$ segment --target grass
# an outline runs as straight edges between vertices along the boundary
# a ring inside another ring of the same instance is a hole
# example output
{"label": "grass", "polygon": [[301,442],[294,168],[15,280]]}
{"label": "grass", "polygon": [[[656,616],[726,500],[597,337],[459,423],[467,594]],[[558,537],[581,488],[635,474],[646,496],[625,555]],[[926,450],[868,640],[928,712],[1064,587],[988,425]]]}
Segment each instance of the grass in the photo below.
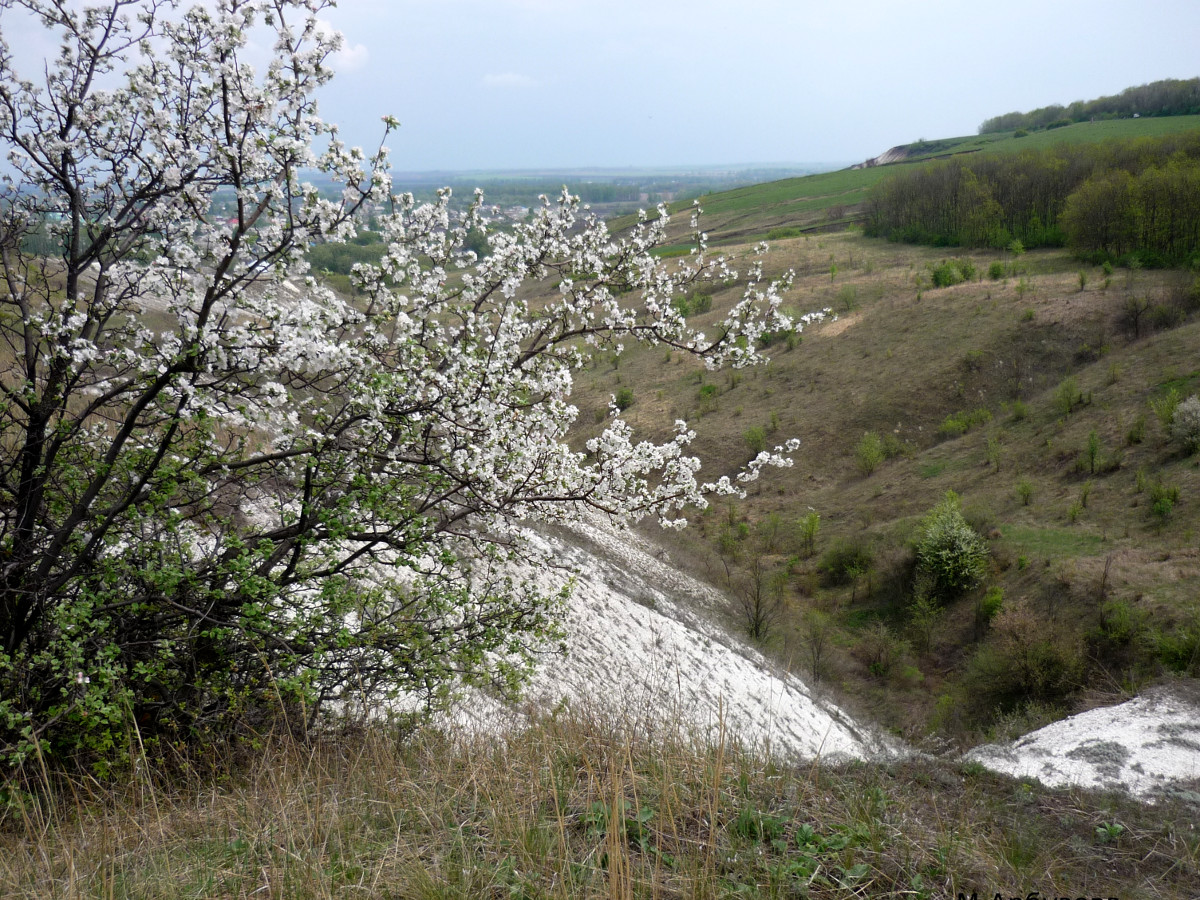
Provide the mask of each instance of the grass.
{"label": "grass", "polygon": [[[831,222],[844,223],[860,219],[859,207],[875,184],[901,167],[960,153],[1009,153],[1032,149],[1041,149],[1061,143],[1099,143],[1113,140],[1162,136],[1200,129],[1200,115],[1113,120],[1078,124],[1014,138],[1012,132],[958,137],[908,146],[916,151],[909,161],[861,169],[848,169],[797,178],[785,179],[702,196],[699,201],[705,212],[704,227],[714,244],[729,244],[764,239],[770,230],[787,227],[809,231],[829,227]],[[684,239],[690,202],[669,206],[676,220],[672,227],[673,241]],[[629,216],[612,220],[615,231],[632,224],[634,217]],[[681,242],[676,249],[688,246]]]}
{"label": "grass", "polygon": [[1183,133],[1200,128],[1200,116],[1145,117],[1136,119],[1119,119],[1075,124],[1055,129],[1033,132],[1021,138],[1013,138],[1013,131],[964,138],[956,147],[956,153],[978,148],[986,152],[1008,152],[1030,148],[1040,149],[1061,143],[1084,144],[1146,137],[1151,138]]}
{"label": "grass", "polygon": [[[814,616],[832,624],[821,680],[852,711],[928,748],[973,744],[998,721],[938,718],[939,703],[964,688],[972,659],[992,638],[974,631],[976,592],[938,608],[926,634],[913,619],[912,541],[920,518],[952,488],[992,549],[987,587],[1029,601],[1034,616],[1082,640],[1099,622],[1100,594],[1167,621],[1185,621],[1200,585],[1200,467],[1171,448],[1152,414],[1144,440],[1124,446],[1127,429],[1167,390],[1195,391],[1198,373],[1179,374],[1200,345],[1200,320],[1128,340],[1118,322],[1129,293],[1166,299],[1176,274],[1144,270],[1103,290],[1078,291],[1079,262],[1063,251],[1035,251],[1020,257],[1021,280],[975,281],[928,291],[928,273],[945,252],[867,239],[856,233],[808,233],[778,241],[764,262],[767,274],[798,273],[783,302],[796,313],[835,305],[848,287],[855,299],[839,320],[813,327],[797,346],[775,345],[769,367],[735,373],[706,373],[682,355],[637,347],[582,372],[572,400],[581,410],[574,446],[597,434],[611,395],[636,384],[636,400],[625,413],[640,439],[669,440],[677,417],[700,423],[694,448],[710,481],[746,462],[746,429],[771,421],[770,445],[801,437],[794,469],[768,471],[738,507],[696,514],[686,534],[666,536],[674,563],[719,581],[725,561],[714,552],[729,524],[752,528],[776,515],[783,535],[770,560],[786,571],[785,614],[762,648],[785,665],[808,659]],[[272,741],[196,772],[156,773],[141,759],[121,785],[76,774],[0,786],[0,895],[21,897],[668,897],[1019,894],[1193,897],[1200,855],[1193,810],[1023,785],[933,757],[876,766],[794,763],[723,742],[694,748],[680,727],[563,712],[498,736],[432,731],[400,736],[375,725],[304,742]],[[814,226],[874,168],[713,196],[705,205],[734,236],[802,222]],[[870,564],[847,584],[823,585],[816,567],[829,547],[854,540],[868,548]],[[890,675],[872,671],[859,646],[878,620],[900,637]],[[1078,693],[1044,700],[1061,711],[1129,679],[1096,657]],[[904,447],[864,479],[855,464],[854,447],[867,431]],[[1107,453],[1120,446],[1123,458],[1083,477],[1075,463],[1093,431]],[[1169,517],[1155,516],[1133,473],[1179,489]],[[738,298],[736,289],[716,287],[711,310],[693,317],[709,333]],[[937,429],[949,416],[988,409],[955,441],[940,441]],[[814,548],[802,550],[794,526],[812,510],[821,517]],[[1055,391],[1068,378],[1089,401],[1063,416]],[[1087,477],[1095,481],[1077,525],[1065,521]],[[1120,663],[1154,677],[1158,661],[1146,656]],[[1027,506],[1012,486],[1023,477],[1038,485]],[[1125,830],[1101,842],[1095,830],[1119,820]],[[1004,254],[969,253],[980,272]],[[1029,704],[999,713],[1000,722],[1028,717]],[[737,243],[727,251],[743,269],[748,249]],[[1019,399],[1022,416],[996,413]]]}
{"label": "grass", "polygon": [[[790,573],[785,584],[785,612],[763,647],[779,661],[808,670],[811,614],[829,614],[833,627],[822,680],[848,708],[921,744],[931,733],[966,748],[986,735],[996,709],[956,718],[938,716],[938,697],[963,683],[974,655],[989,646],[989,631],[973,627],[975,594],[997,585],[1007,598],[1034,597],[1036,616],[1066,622],[1081,639],[1100,621],[1095,585],[1114,598],[1149,605],[1175,619],[1194,601],[1177,567],[1192,566],[1200,520],[1200,468],[1171,445],[1148,403],[1169,387],[1195,391],[1192,361],[1200,344],[1200,319],[1130,340],[1118,321],[1127,291],[1167,299],[1180,273],[1141,270],[1128,286],[1122,273],[1109,291],[1078,291],[1079,262],[1062,250],[1033,250],[1019,259],[1032,292],[1019,293],[1016,281],[976,280],[931,291],[927,273],[945,257],[945,250],[900,245],[845,232],[787,239],[772,246],[764,263],[768,275],[794,269],[798,275],[783,304],[798,313],[837,304],[839,291],[852,287],[858,301],[836,321],[811,327],[793,350],[776,344],[769,367],[741,371],[734,379],[651,349],[630,349],[617,371],[602,366],[584,371],[572,399],[582,410],[576,447],[599,431],[592,415],[622,383],[638,385],[639,400],[626,416],[641,439],[668,440],[677,417],[694,423],[706,480],[735,472],[745,459],[743,431],[777,416],[768,444],[801,438],[793,469],[766,472],[737,509],[736,518],[750,527],[777,515],[787,536],[810,509],[820,514],[821,530],[812,553],[791,536],[767,560]],[[949,489],[959,493],[970,521],[989,539],[992,560],[986,584],[947,606],[927,637],[911,621],[913,529]],[[719,548],[726,515],[695,514],[690,528],[679,536],[652,531],[682,566],[722,585],[725,571]],[[866,638],[849,625],[856,615],[882,619],[908,646],[889,677],[874,674],[859,647]],[[816,566],[830,546],[861,539],[874,553],[874,566],[852,584],[824,586]],[[863,478],[854,452],[867,432],[904,446]],[[1146,484],[1178,485],[1179,497],[1166,517],[1152,513],[1152,497],[1134,483],[1140,469]],[[715,289],[712,311],[691,321],[709,333],[739,296],[734,289]],[[1091,657],[1083,685],[1097,691],[1125,679],[1101,658]],[[1055,393],[1069,378],[1086,401],[1064,416]],[[1080,471],[1078,463],[1093,431],[1100,449],[1095,472]],[[1138,671],[1150,678],[1169,674],[1152,655],[1140,660]],[[981,251],[967,254],[978,273],[1005,255]],[[697,393],[701,383],[719,386],[721,403],[705,405]],[[953,441],[938,434],[948,419],[970,425]],[[1087,693],[1078,692],[1049,699],[1065,713]],[[1128,444],[1125,436],[1140,418],[1146,421],[1142,441]],[[1036,487],[1026,503],[1014,486],[1024,478]],[[744,247],[729,250],[736,265],[745,266]],[[1069,573],[1042,562],[1071,560]],[[1090,478],[1086,508],[1079,496]],[[1100,269],[1085,267],[1097,283]]]}
{"label": "grass", "polygon": [[[635,722],[606,715],[563,713],[499,735],[431,730],[400,736],[377,724],[303,742],[267,739],[254,751],[226,760],[209,776],[160,777],[140,766],[126,782],[102,785],[91,778],[58,776],[52,796],[8,803],[0,829],[0,893],[11,898],[348,897],[445,898],[648,898],[932,896],[1040,890],[1047,897],[1087,888],[1090,896],[1186,897],[1200,875],[1200,840],[1191,828],[1193,812],[1171,801],[1152,809],[1120,798],[1027,786],[949,761],[919,759],[876,766],[819,761],[796,764],[719,739],[697,747],[678,724]],[[1118,820],[1123,828],[1115,839],[1100,841],[1097,831]]]}
{"label": "grass", "polygon": [[1037,556],[1047,559],[1059,559],[1084,556],[1093,556],[1102,552],[1105,544],[1103,536],[1071,528],[1038,527],[1010,524],[999,527],[1005,541],[1018,553]]}

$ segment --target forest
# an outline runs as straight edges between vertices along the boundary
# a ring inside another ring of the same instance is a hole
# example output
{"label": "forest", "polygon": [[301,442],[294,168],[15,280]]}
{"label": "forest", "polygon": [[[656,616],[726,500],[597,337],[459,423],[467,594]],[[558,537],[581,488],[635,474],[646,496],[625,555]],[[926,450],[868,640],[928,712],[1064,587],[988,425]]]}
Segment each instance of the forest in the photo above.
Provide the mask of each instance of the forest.
{"label": "forest", "polygon": [[1186,80],[1168,79],[1126,89],[1119,94],[1088,101],[1077,101],[1065,106],[1054,104],[1027,112],[1011,112],[985,120],[979,127],[980,134],[1020,130],[1034,130],[1057,127],[1077,122],[1137,116],[1160,116],[1191,115],[1200,113],[1200,77]]}
{"label": "forest", "polygon": [[1150,267],[1188,264],[1200,255],[1200,133],[1093,145],[1060,144],[1048,149],[958,158],[904,170],[877,185],[867,204],[866,233],[894,240],[938,246],[1006,248],[1018,240],[1024,248],[1068,246],[1091,261],[1131,261]]}

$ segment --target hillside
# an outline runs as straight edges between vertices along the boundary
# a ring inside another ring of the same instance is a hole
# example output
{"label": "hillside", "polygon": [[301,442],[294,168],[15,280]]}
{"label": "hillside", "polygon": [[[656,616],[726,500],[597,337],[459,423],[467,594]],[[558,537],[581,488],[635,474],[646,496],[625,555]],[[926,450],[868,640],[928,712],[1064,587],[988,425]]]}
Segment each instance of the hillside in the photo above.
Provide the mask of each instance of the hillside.
{"label": "hillside", "polygon": [[[1029,149],[1043,149],[1059,143],[1096,144],[1117,140],[1158,137],[1200,130],[1200,115],[1157,118],[1120,119],[1083,123],[1030,133],[1019,137],[1011,131],[916,142],[897,146],[887,151],[888,165],[871,165],[806,177],[786,179],[702,196],[699,201],[705,212],[705,228],[714,244],[729,245],[841,228],[862,219],[860,208],[871,188],[896,168],[931,160],[978,153],[1014,153]],[[669,206],[675,218],[673,226],[680,241],[686,240],[688,202]],[[612,226],[618,230],[633,222],[627,217],[614,220]],[[679,243],[675,249],[687,250],[687,244]]]}
{"label": "hillside", "polygon": [[[906,247],[848,232],[779,241],[770,252],[769,270],[797,269],[798,277],[786,300],[799,312],[831,306],[838,318],[814,328],[793,349],[779,343],[766,369],[708,375],[662,351],[634,351],[595,369],[577,399],[588,424],[622,386],[633,389],[627,416],[642,434],[661,438],[675,417],[695,423],[698,453],[721,473],[752,456],[750,441],[762,433],[770,445],[800,436],[795,468],[767,475],[744,504],[710,510],[675,541],[675,551],[713,581],[734,587],[740,572],[763,561],[783,586],[783,610],[767,644],[778,659],[841,687],[846,702],[912,740],[941,734],[967,745],[1002,731],[1045,722],[1100,694],[1120,696],[1170,672],[1197,675],[1200,496],[1198,461],[1169,440],[1152,407],[1171,391],[1184,398],[1200,389],[1195,277],[1171,271],[1106,272],[1077,264],[1065,251],[1041,251],[1016,258],[994,253],[971,254],[977,276],[954,287],[931,288],[931,269],[946,257],[935,249]],[[991,562],[984,586],[919,623],[914,620],[912,558],[920,521],[951,489],[961,497],[968,520],[987,537]],[[1058,672],[1011,684],[996,653],[1036,642],[1037,633],[1054,634],[1065,655],[1040,661]],[[809,665],[815,622],[832,622],[836,634],[824,673]],[[1012,614],[999,637],[982,605],[988,588]],[[815,545],[808,551],[798,531],[810,510],[821,517]],[[870,433],[882,449],[867,474],[860,447]],[[835,570],[851,546],[860,550],[855,575]],[[716,318],[733,298],[716,293],[710,317]],[[982,275],[994,263],[1009,274],[994,281]],[[1146,311],[1135,328],[1129,314],[1146,300]]]}
{"label": "hillside", "polygon": [[[766,277],[794,273],[782,302],[795,317],[826,309],[824,320],[801,330],[750,331],[772,358],[762,367],[709,372],[694,356],[661,344],[617,344],[643,325],[592,327],[600,306],[611,323],[657,261],[610,245],[597,225],[586,250],[559,267],[556,255],[581,231],[548,216],[542,251],[519,260],[474,228],[446,241],[448,212],[416,214],[428,230],[405,263],[415,305],[381,272],[373,291],[323,297],[342,317],[311,320],[307,294],[276,268],[277,291],[204,308],[249,333],[303,318],[298,394],[273,392],[261,422],[244,406],[215,432],[223,442],[269,445],[294,426],[303,442],[210,470],[226,478],[262,462],[261,482],[237,494],[193,478],[196,460],[170,455],[172,474],[198,493],[185,511],[213,503],[212,529],[244,524],[253,540],[230,540],[231,573],[200,586],[153,555],[129,557],[130,579],[166,582],[160,618],[125,632],[132,650],[199,650],[169,686],[135,656],[108,658],[109,683],[82,650],[66,662],[48,650],[31,658],[57,679],[85,743],[26,741],[0,786],[0,895],[39,897],[511,897],[1193,896],[1200,877],[1198,699],[1200,647],[1200,280],[1194,270],[1084,263],[1064,249],[947,250],[867,238],[854,222],[872,184],[930,157],[1015,151],[1041,135],[917,142],[882,165],[712,194],[703,225],[742,273],[754,266],[764,236]],[[793,468],[768,468],[743,497],[690,508],[688,529],[624,531],[576,516],[582,506],[670,515],[689,491],[690,460],[641,466],[639,440],[667,441],[689,422],[708,482],[797,437]],[[741,297],[731,278],[674,299],[691,324],[712,333]],[[142,325],[191,321],[168,290],[154,308],[131,285],[119,324],[156,352]],[[188,731],[154,721],[161,694],[194,686],[219,677]],[[190,593],[254,617],[252,644],[213,628]],[[161,448],[118,471],[140,527],[141,466],[167,460],[172,428]],[[479,294],[459,245],[472,237],[500,263]],[[277,595],[297,604],[269,617],[236,591],[262,591],[275,570],[287,577]],[[305,569],[299,544],[271,548],[316,521],[332,545]],[[40,270],[46,307],[67,292],[38,250],[6,255]],[[104,614],[150,606],[103,571]],[[250,356],[227,376],[230,392],[260,388],[270,373]],[[493,306],[522,321],[550,311],[538,329],[488,331]],[[288,471],[275,464],[309,446],[338,460]],[[573,350],[595,331],[612,338],[576,372]],[[316,441],[294,406],[345,425]],[[325,670],[285,694],[300,652]],[[1105,140],[1090,124],[1053,129],[1055,140]],[[106,622],[83,608],[68,631],[84,639]],[[368,577],[344,581],[327,573],[361,556]],[[481,378],[456,385],[444,374],[476,360]],[[557,418],[531,424],[520,412],[552,401]],[[162,518],[170,549],[189,562],[172,517]],[[141,677],[137,694],[99,690],[119,677]],[[359,407],[397,415],[359,430]],[[557,465],[547,476],[515,465],[526,456]],[[199,716],[228,702],[227,731]],[[571,467],[593,461],[598,480],[571,480]],[[358,706],[362,684],[378,686],[379,705]],[[534,380],[539,354],[565,364]],[[199,346],[171,365],[194,375]],[[462,414],[468,427],[446,438],[437,429]],[[312,481],[328,469],[335,480],[314,500]],[[57,493],[82,481],[70,459]],[[237,223],[251,248],[269,231]],[[337,362],[353,346],[365,351],[354,369]],[[6,694],[0,724],[19,732]],[[5,328],[31,327],[28,313],[6,317]],[[661,248],[668,268],[687,245]],[[1132,136],[1142,122],[1103,123]],[[324,698],[321,676],[347,689]],[[313,624],[321,640],[287,631]],[[605,268],[628,252],[636,266]],[[338,714],[316,716],[315,696]],[[354,640],[366,655],[338,656]],[[509,597],[532,606],[494,609]]]}

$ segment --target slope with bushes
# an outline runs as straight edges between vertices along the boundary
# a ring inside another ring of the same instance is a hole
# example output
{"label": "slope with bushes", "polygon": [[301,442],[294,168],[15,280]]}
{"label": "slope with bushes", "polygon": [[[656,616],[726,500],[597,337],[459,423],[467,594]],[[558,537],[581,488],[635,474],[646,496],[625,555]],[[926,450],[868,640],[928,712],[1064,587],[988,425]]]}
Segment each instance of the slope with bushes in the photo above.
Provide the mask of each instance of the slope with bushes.
{"label": "slope with bushes", "polygon": [[[1200,290],[1191,272],[1084,265],[1064,250],[978,252],[949,258],[943,250],[894,244],[852,232],[780,240],[767,257],[770,269],[795,268],[798,277],[785,300],[796,312],[831,307],[838,317],[796,336],[768,336],[772,361],[764,369],[711,374],[670,352],[651,348],[597,362],[578,400],[589,423],[618,389],[629,391],[626,415],[642,434],[655,438],[677,417],[697,423],[699,453],[723,472],[793,435],[803,440],[793,469],[770,475],[744,503],[708,508],[677,538],[675,552],[732,594],[730,625],[758,631],[776,657],[917,742],[935,737],[967,745],[1052,719],[1101,694],[1117,698],[1157,678],[1200,675],[1199,583],[1200,469],[1186,434],[1188,398],[1199,392]],[[924,520],[952,490],[960,497],[963,517],[988,548],[983,576],[952,598],[921,591],[919,544]],[[746,596],[763,598],[767,627],[755,626]],[[709,315],[717,316],[733,299],[717,291]]]}

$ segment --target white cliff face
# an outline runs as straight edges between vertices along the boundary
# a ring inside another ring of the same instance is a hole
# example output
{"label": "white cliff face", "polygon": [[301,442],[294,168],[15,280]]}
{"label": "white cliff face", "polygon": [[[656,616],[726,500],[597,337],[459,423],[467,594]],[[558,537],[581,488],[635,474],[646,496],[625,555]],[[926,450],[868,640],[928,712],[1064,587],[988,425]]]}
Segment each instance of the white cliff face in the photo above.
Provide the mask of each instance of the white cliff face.
{"label": "white cliff face", "polygon": [[1034,778],[1051,787],[1069,786],[1126,791],[1148,801],[1178,790],[1189,781],[1200,780],[1200,698],[1182,687],[1160,687],[1127,702],[1078,714],[1030,733],[1010,743],[980,746],[966,756],[992,770],[1020,778]]}
{"label": "white cliff face", "polygon": [[[749,645],[732,636],[716,623],[716,613],[725,601],[712,588],[670,567],[651,546],[629,531],[613,531],[597,522],[580,534],[541,538],[564,566],[579,573],[566,620],[567,655],[548,655],[542,662],[524,696],[536,709],[551,710],[563,705],[580,705],[634,720],[640,726],[677,725],[702,740],[724,733],[725,737],[796,759],[831,758],[870,758],[897,753],[897,749],[832,704],[817,698],[804,682],[773,665]],[[485,714],[473,700],[471,717],[479,722],[500,714],[498,707]]]}

